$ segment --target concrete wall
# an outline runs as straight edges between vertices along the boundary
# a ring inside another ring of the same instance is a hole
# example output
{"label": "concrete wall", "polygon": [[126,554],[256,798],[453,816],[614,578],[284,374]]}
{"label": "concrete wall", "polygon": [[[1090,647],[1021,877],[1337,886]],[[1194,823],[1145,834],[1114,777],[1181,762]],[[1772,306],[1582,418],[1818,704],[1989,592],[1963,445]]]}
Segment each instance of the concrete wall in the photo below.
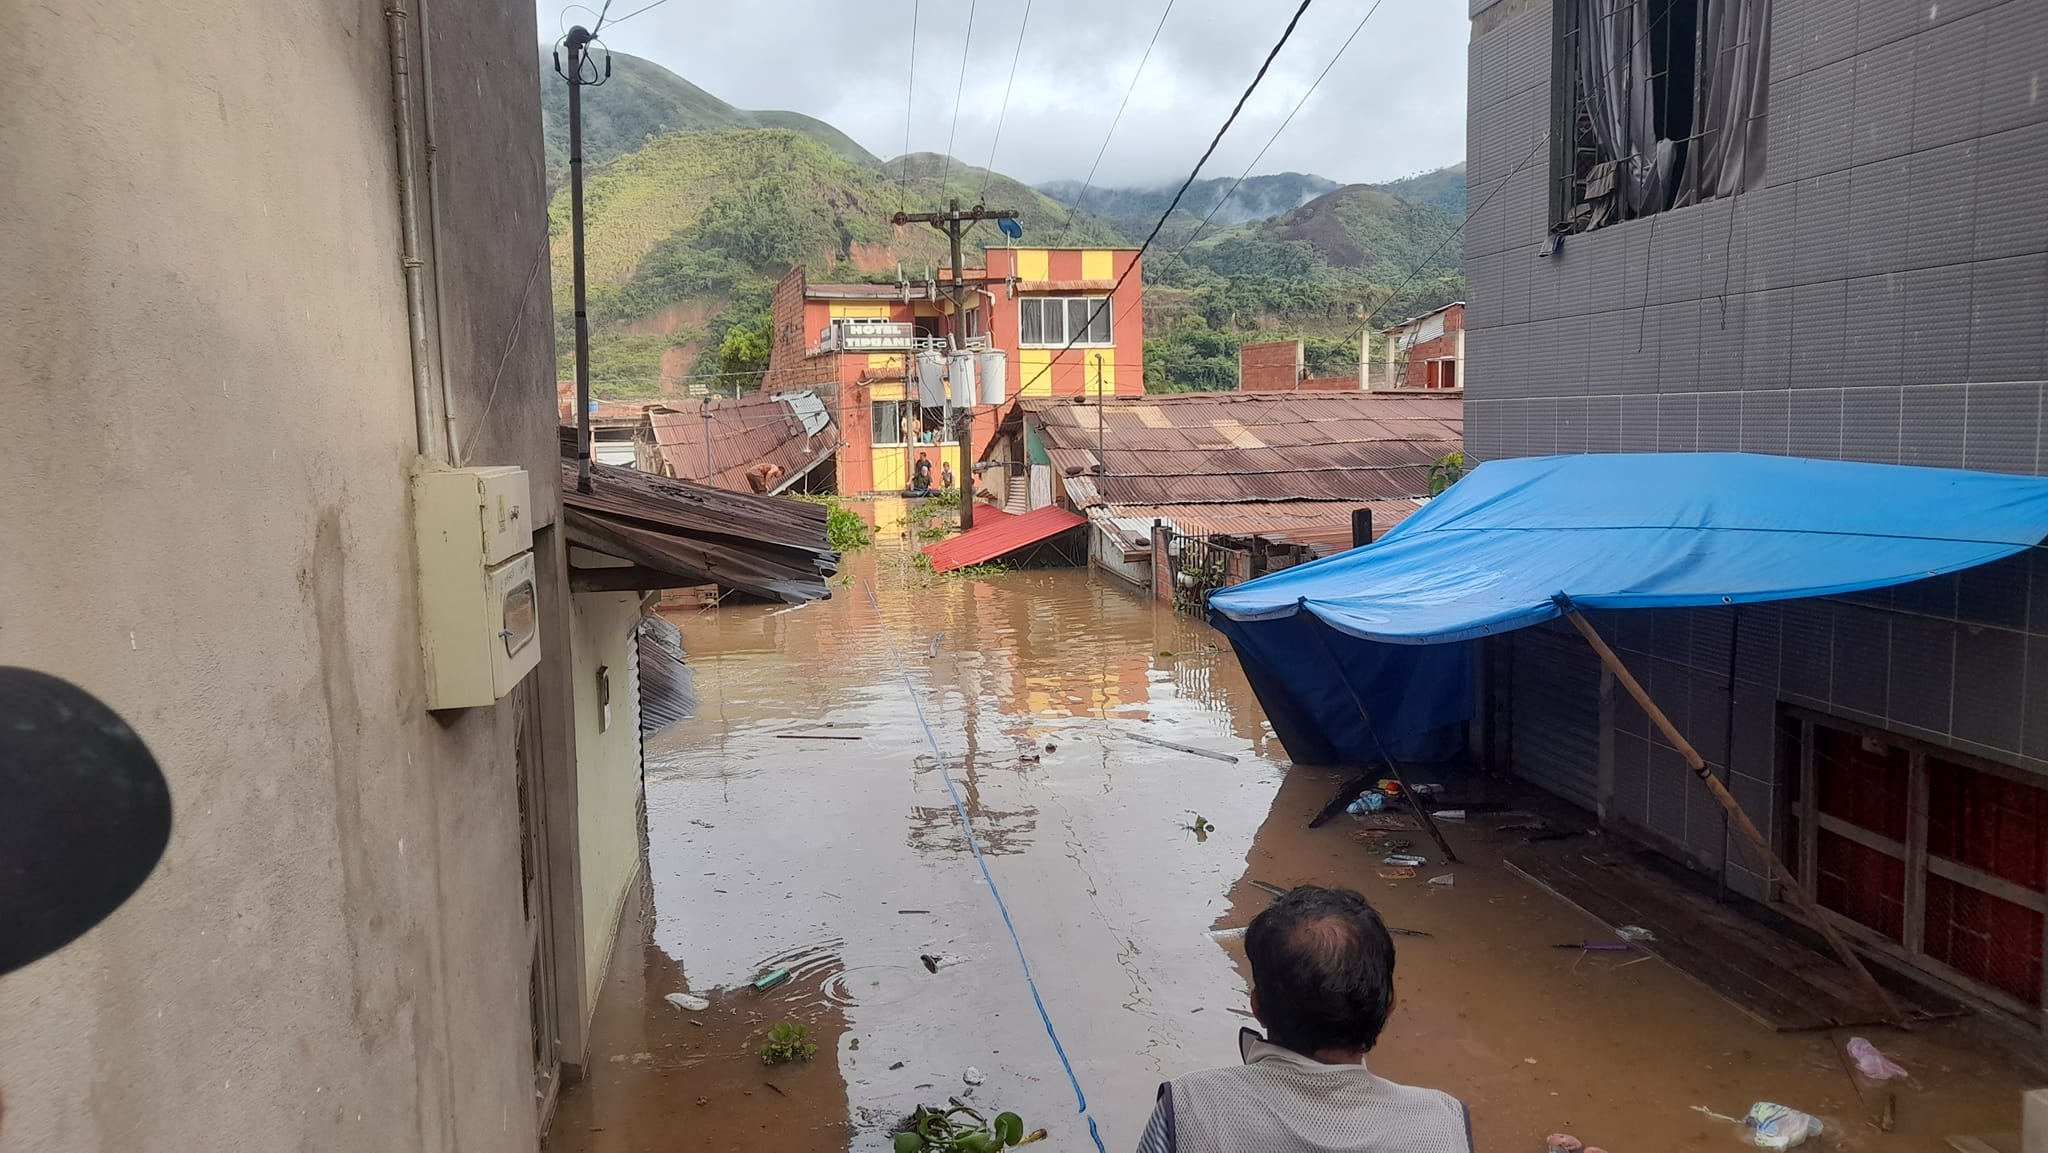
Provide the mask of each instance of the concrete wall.
{"label": "concrete wall", "polygon": [[[631,634],[641,617],[639,593],[578,593],[573,595],[572,629],[579,841],[581,846],[582,931],[585,994],[593,1005],[602,985],[624,902],[639,869],[638,813],[641,787],[641,749],[637,683],[637,644]],[[610,721],[603,724],[596,672],[601,666],[610,670]],[[578,552],[574,562],[579,567],[604,567],[608,559]]]}
{"label": "concrete wall", "polygon": [[[424,711],[407,492],[415,445],[395,193],[395,151],[382,5],[366,0],[164,5],[138,0],[6,4],[5,21],[27,71],[0,111],[0,314],[0,394],[11,416],[0,424],[0,659],[65,675],[104,697],[146,738],[168,775],[178,815],[163,864],[134,900],[76,945],[0,983],[0,1149],[532,1149],[536,1139],[514,751],[524,708],[535,711],[549,780],[567,773],[566,697],[432,718]],[[433,11],[446,228],[442,241],[447,358],[474,460],[533,469],[536,521],[552,526],[554,438],[545,225],[533,11],[524,7],[444,0]],[[559,680],[566,608],[542,528],[544,679]]]}
{"label": "concrete wall", "polygon": [[[1987,0],[1931,6],[1876,0],[1777,0],[1773,38],[1768,165],[1762,186],[1741,195],[1569,237],[1560,257],[1538,257],[1547,222],[1552,9],[1545,0],[1485,0],[1474,5],[1468,133],[1473,216],[1468,228],[1466,452],[1478,460],[1553,452],[1740,450],[2026,473],[2042,472],[2042,398],[2048,375],[2048,221],[2027,193],[2048,158],[2048,7],[2032,0]],[[1761,824],[1772,822],[1780,779],[1769,732],[1779,701],[1803,703],[2048,773],[2048,561],[2036,556],[1875,596],[1715,613],[1617,614],[1618,645],[1712,761],[1733,761],[1732,789]],[[1669,750],[1624,701],[1614,709],[1615,809],[1710,869],[1721,863],[1721,825]],[[1731,644],[1735,663],[1734,728],[1728,728]]]}

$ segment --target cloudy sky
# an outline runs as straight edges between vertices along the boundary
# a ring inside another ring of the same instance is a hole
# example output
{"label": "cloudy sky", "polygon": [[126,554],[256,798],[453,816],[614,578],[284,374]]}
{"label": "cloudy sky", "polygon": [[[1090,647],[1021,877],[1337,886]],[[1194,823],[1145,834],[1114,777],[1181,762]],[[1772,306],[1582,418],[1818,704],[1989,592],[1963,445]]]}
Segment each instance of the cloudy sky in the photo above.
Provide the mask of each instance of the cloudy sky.
{"label": "cloudy sky", "polygon": [[[1285,0],[1175,0],[1134,90],[1130,87],[1167,0],[1032,0],[999,143],[993,138],[1026,8],[1022,0],[722,0],[673,0],[619,23],[648,0],[614,0],[608,46],[652,59],[740,108],[796,110],[824,119],[885,159],[905,151],[906,97],[910,98],[909,150],[951,152],[969,164],[985,164],[995,143],[995,169],[1029,182],[1086,177],[1127,89],[1131,99],[1094,179],[1102,186],[1154,186],[1183,179],[1295,8]],[[1256,172],[1308,171],[1346,182],[1381,182],[1463,159],[1467,20],[1464,0],[1381,0],[1381,7],[1256,167]],[[1375,0],[1316,0],[1203,175],[1236,175],[1259,153]],[[543,37],[592,15],[542,1],[538,8]],[[953,118],[965,47],[967,65],[955,129]],[[910,63],[912,8],[918,11],[914,69]]]}

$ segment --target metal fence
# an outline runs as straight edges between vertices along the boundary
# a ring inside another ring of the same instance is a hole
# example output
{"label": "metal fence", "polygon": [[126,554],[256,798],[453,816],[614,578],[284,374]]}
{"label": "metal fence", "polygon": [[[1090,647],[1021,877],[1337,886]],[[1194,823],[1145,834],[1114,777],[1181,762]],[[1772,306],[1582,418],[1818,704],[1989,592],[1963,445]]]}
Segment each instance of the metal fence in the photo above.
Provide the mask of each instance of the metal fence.
{"label": "metal fence", "polygon": [[1165,534],[1167,575],[1171,582],[1171,599],[1177,610],[1200,617],[1206,614],[1207,600],[1210,593],[1243,579],[1236,570],[1242,570],[1244,554],[1207,535],[1183,535],[1167,530]]}

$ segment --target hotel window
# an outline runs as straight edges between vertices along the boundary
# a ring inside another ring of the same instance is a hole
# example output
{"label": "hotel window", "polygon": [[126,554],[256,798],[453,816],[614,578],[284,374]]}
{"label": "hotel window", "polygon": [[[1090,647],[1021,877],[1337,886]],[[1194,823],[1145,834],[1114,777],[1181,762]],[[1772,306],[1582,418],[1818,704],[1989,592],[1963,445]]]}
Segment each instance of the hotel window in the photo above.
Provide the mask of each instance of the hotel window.
{"label": "hotel window", "polygon": [[877,446],[900,445],[905,443],[905,417],[909,403],[903,400],[871,401],[871,443]]}
{"label": "hotel window", "polygon": [[1063,347],[1068,344],[1105,346],[1113,343],[1111,308],[1107,297],[1025,297],[1018,300],[1020,320],[1020,345],[1030,347]]}

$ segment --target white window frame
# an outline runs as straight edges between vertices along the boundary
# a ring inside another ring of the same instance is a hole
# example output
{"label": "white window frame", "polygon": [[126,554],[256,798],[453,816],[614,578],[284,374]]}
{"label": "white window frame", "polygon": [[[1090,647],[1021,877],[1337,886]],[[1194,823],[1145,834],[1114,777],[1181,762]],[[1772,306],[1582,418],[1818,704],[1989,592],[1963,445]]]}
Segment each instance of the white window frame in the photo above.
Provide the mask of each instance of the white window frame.
{"label": "white window frame", "polygon": [[[1080,301],[1086,304],[1089,314],[1093,314],[1099,304],[1101,310],[1094,320],[1110,329],[1103,340],[1074,340],[1071,346],[1079,348],[1105,348],[1114,346],[1113,298],[1101,296],[1047,295],[1018,297],[1018,336],[1020,348],[1068,348],[1069,322],[1071,315],[1070,302]],[[1044,309],[1047,302],[1058,302],[1060,320],[1059,339],[1045,339]],[[1027,311],[1037,311],[1040,317],[1041,340],[1026,340],[1024,318]]]}
{"label": "white window frame", "polygon": [[[909,442],[903,439],[904,435],[903,426],[905,400],[870,400],[870,444],[874,447],[905,447]],[[879,439],[873,420],[874,406],[884,404],[895,406],[897,417],[891,440]]]}

